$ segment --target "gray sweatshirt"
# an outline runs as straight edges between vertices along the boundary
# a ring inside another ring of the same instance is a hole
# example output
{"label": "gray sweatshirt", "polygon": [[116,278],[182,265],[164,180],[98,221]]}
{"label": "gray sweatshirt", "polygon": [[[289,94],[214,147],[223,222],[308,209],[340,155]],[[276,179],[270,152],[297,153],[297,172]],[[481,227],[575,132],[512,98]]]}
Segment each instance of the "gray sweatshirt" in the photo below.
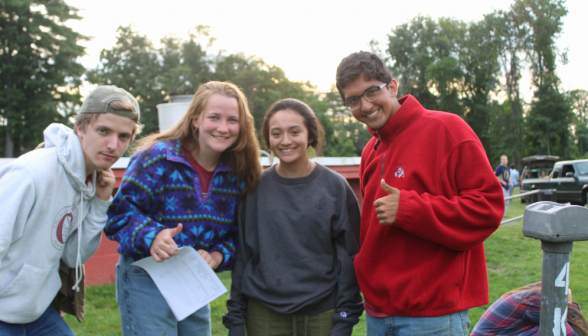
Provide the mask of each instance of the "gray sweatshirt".
{"label": "gray sweatshirt", "polygon": [[242,200],[239,210],[239,242],[232,277],[231,295],[227,303],[228,311],[223,318],[223,322],[230,331],[229,336],[244,335],[248,298],[253,299],[278,313],[301,315],[313,315],[335,308],[334,323],[331,335],[338,336],[351,335],[353,325],[357,323],[363,311],[362,301],[353,266],[353,259],[359,249],[359,236],[360,214],[356,197],[345,179],[338,174],[323,166],[317,164],[315,169],[307,176],[299,178],[285,178],[280,176],[273,166],[264,172],[256,189]]}
{"label": "gray sweatshirt", "polygon": [[71,268],[78,267],[92,256],[99,245],[101,232],[107,220],[106,212],[110,202],[102,201],[95,195],[96,173],[92,173],[92,182],[86,186],[86,170],[85,161],[79,138],[71,129],[59,124],[51,124],[44,132],[45,148],[32,151],[0,169],[0,208],[1,212],[0,221],[0,321],[16,324],[30,323],[38,319],[47,309],[61,287],[61,282],[58,270],[61,259]]}

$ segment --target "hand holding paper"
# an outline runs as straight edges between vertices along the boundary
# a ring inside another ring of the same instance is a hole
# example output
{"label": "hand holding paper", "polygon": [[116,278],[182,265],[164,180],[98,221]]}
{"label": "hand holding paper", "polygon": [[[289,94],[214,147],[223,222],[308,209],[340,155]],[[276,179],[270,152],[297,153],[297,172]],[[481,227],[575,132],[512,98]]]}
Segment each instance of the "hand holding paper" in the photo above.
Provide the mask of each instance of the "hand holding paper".
{"label": "hand holding paper", "polygon": [[213,270],[216,270],[218,267],[223,261],[224,257],[222,253],[218,251],[214,251],[210,253],[202,249],[201,249],[197,251],[200,256],[204,259]]}
{"label": "hand holding paper", "polygon": [[221,295],[227,292],[227,290],[211,268],[203,258],[191,247],[182,247],[176,251],[176,257],[159,262],[150,257],[142,259],[133,263],[133,265],[141,267],[150,275],[178,321],[182,320]]}

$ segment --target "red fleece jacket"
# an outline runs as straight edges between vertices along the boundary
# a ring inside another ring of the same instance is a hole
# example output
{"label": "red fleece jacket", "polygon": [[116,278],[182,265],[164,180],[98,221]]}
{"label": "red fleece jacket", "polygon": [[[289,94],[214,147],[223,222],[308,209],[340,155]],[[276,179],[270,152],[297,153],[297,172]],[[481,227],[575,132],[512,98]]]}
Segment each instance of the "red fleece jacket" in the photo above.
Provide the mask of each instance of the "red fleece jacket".
{"label": "red fleece jacket", "polygon": [[[422,317],[445,315],[488,303],[488,285],[483,241],[499,227],[504,209],[504,201],[501,187],[493,172],[481,143],[470,127],[456,114],[425,110],[414,97],[409,95],[399,100],[401,107],[378,132],[368,130],[376,136],[370,140],[363,151],[360,168],[360,182],[363,201],[360,242],[360,251],[354,262],[358,281],[366,301],[379,312],[391,315]],[[394,226],[380,225],[373,206],[375,200],[388,195],[379,185],[383,177],[389,185],[401,190],[398,212]]]}

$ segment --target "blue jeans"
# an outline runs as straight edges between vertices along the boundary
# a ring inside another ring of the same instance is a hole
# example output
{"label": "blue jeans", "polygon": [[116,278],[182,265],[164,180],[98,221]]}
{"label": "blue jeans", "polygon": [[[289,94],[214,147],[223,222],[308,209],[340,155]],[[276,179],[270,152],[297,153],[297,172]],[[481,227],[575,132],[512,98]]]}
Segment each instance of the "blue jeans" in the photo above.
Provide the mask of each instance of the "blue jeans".
{"label": "blue jeans", "polygon": [[[506,214],[510,200],[506,200],[505,203],[504,217],[506,217]],[[509,195],[509,190],[503,188],[503,192],[504,198],[508,197]]]}
{"label": "blue jeans", "polygon": [[[512,196],[514,191],[515,186],[516,187],[519,187],[519,194],[520,192],[520,185],[516,184],[513,187],[509,188],[509,196]],[[510,203],[508,204],[512,204],[512,199],[508,201]]]}
{"label": "blue jeans", "polygon": [[22,336],[26,335],[37,336],[76,336],[57,311],[50,307],[36,320],[30,323],[22,324],[11,324],[0,321],[0,335],[11,336]]}
{"label": "blue jeans", "polygon": [[468,309],[453,314],[435,317],[419,317],[391,316],[380,318],[371,316],[367,313],[367,336],[446,336],[468,336],[470,324]]}
{"label": "blue jeans", "polygon": [[208,304],[185,319],[179,322],[176,319],[164,298],[151,278],[142,268],[130,264],[135,261],[129,256],[121,255],[116,268],[116,283],[117,301],[119,308],[123,332],[123,336],[143,336],[156,335],[177,336],[190,335],[211,336],[210,307]]}

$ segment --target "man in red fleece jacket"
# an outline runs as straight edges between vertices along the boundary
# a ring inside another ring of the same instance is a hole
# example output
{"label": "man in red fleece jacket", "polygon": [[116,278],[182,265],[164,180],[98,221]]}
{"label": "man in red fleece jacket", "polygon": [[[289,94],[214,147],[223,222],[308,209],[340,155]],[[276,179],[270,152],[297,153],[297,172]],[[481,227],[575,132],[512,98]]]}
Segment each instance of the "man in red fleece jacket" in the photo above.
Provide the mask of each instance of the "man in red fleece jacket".
{"label": "man in red fleece jacket", "polygon": [[354,261],[358,281],[365,299],[368,335],[467,335],[470,324],[467,309],[489,303],[488,286],[483,242],[499,227],[504,209],[503,193],[486,156],[483,146],[474,131],[456,114],[426,110],[411,94],[397,100],[398,85],[378,56],[367,52],[352,53],[342,61],[337,70],[337,87],[341,96],[355,118],[366,125],[374,136],[367,144],[362,154],[360,169],[360,183],[363,200],[360,241],[360,250]]}

